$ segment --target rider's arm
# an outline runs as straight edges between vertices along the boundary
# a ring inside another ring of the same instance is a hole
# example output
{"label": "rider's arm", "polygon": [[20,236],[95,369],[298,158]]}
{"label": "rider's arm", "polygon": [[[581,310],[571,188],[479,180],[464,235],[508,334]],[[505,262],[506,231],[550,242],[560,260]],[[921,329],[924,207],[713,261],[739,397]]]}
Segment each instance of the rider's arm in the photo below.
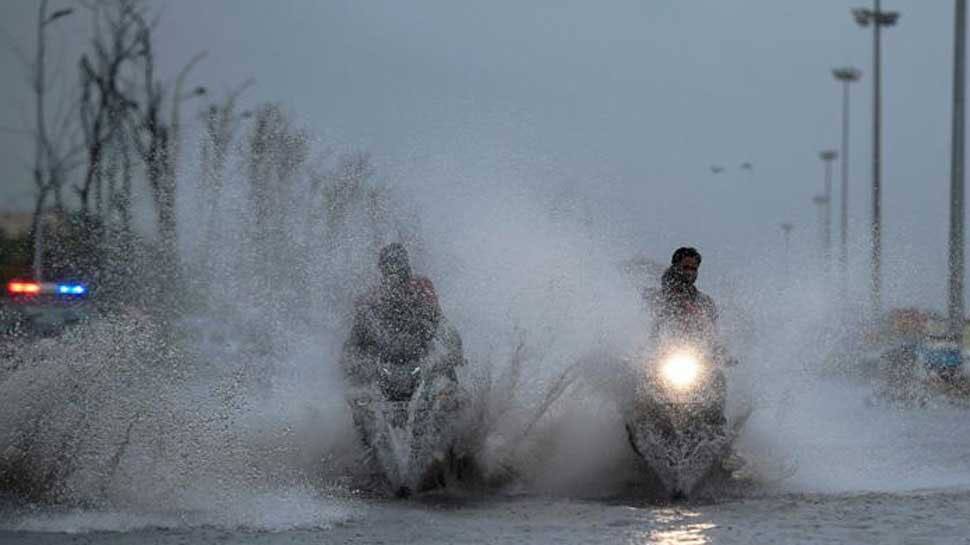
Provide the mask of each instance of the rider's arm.
{"label": "rider's arm", "polygon": [[369,382],[375,373],[373,358],[376,352],[377,345],[367,324],[365,304],[358,304],[349,336],[344,344],[339,364],[348,380],[357,384]]}
{"label": "rider's arm", "polygon": [[433,321],[435,322],[439,321],[442,314],[437,294],[433,284],[431,280],[424,276],[420,276],[415,279],[415,287],[423,303],[430,309]]}
{"label": "rider's arm", "polygon": [[717,321],[719,316],[717,307],[712,298],[707,296],[705,301],[711,329],[710,334],[712,339],[714,339],[714,358],[722,365],[729,367],[733,367],[739,363],[737,359],[731,355],[729,351],[721,339]]}
{"label": "rider's arm", "polygon": [[413,282],[413,287],[419,307],[413,315],[420,325],[419,330],[424,342],[429,344],[433,340],[441,324],[443,314],[439,304],[437,295],[433,284],[430,279],[422,276],[417,276]]}

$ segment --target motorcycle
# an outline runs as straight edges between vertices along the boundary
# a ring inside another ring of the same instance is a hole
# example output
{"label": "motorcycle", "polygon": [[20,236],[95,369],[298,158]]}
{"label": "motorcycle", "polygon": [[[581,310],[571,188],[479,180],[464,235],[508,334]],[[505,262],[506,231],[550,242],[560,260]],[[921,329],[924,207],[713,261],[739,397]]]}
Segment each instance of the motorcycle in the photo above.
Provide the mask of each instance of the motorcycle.
{"label": "motorcycle", "polygon": [[457,443],[460,414],[465,404],[465,393],[458,383],[455,368],[463,363],[460,339],[455,331],[444,328],[433,342],[428,354],[419,361],[373,361],[368,363],[376,368],[376,375],[371,383],[354,389],[350,392],[349,401],[355,425],[361,435],[370,467],[378,472],[385,485],[398,497],[407,497],[414,493],[445,486],[451,479],[459,480],[465,459],[460,455]]}
{"label": "motorcycle", "polygon": [[716,357],[707,350],[690,343],[665,344],[651,357],[644,358],[636,368],[637,385],[633,402],[626,419],[626,427],[631,447],[656,475],[668,493],[675,499],[685,499],[707,478],[723,470],[722,463],[730,453],[732,444],[743,422],[737,422],[729,429],[725,416],[727,385],[724,368],[736,364],[731,358]]}

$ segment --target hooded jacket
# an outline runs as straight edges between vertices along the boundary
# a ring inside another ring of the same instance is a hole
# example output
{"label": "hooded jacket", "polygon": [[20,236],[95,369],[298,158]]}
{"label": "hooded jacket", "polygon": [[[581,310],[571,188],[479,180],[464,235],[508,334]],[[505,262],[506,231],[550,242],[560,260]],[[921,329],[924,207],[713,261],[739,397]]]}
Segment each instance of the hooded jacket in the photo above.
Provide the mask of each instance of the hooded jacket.
{"label": "hooded jacket", "polygon": [[716,333],[717,310],[713,299],[699,290],[691,283],[684,279],[671,267],[662,274],[660,290],[649,290],[645,297],[653,315],[653,324],[652,333],[655,338],[663,336],[680,337],[710,342],[715,341]]}
{"label": "hooded jacket", "polygon": [[441,317],[441,312],[433,285],[428,278],[416,276],[398,284],[383,284],[370,292],[358,303],[350,340],[360,351],[390,363],[401,363],[421,358],[426,354]]}

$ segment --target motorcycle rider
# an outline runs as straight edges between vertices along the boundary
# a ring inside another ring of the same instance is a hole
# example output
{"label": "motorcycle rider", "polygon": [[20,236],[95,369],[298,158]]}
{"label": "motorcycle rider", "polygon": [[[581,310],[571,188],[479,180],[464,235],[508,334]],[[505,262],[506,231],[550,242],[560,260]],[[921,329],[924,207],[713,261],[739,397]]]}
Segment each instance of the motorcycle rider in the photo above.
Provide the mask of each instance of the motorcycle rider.
{"label": "motorcycle rider", "polygon": [[[673,253],[670,265],[662,274],[659,288],[646,290],[643,295],[645,304],[653,316],[651,335],[656,365],[661,365],[666,355],[686,348],[706,362],[696,389],[692,389],[689,404],[671,412],[664,395],[655,396],[659,382],[649,381],[643,386],[648,395],[637,396],[627,419],[627,432],[632,449],[666,477],[673,498],[685,498],[698,481],[716,467],[732,476],[745,467],[746,461],[734,449],[733,440],[747,416],[742,414],[729,425],[726,417],[727,381],[723,368],[737,364],[720,341],[717,330],[718,311],[713,299],[695,286],[702,258],[694,247],[680,247]],[[707,473],[703,475],[691,473],[697,466]]]}
{"label": "motorcycle rider", "polygon": [[357,386],[372,383],[379,372],[379,363],[394,365],[407,365],[418,361],[427,354],[442,318],[442,314],[433,284],[427,277],[413,275],[407,251],[401,243],[391,243],[381,249],[377,263],[381,274],[380,283],[369,291],[357,304],[350,336],[345,345],[345,372],[350,383]]}
{"label": "motorcycle rider", "polygon": [[[701,254],[694,247],[680,247],[673,253],[670,266],[661,276],[661,288],[645,292],[645,299],[653,314],[652,337],[657,343],[672,339],[704,347],[717,366],[734,366],[737,362],[718,339],[717,324],[718,314],[714,300],[695,286],[702,260]],[[707,416],[713,424],[724,425],[724,396],[725,380],[722,372],[718,370],[716,376],[717,385],[716,390],[723,393],[715,403],[717,410]]]}
{"label": "motorcycle rider", "polygon": [[[457,381],[456,368],[464,363],[460,336],[445,321],[432,281],[425,277],[413,274],[407,251],[401,243],[391,243],[381,249],[378,258],[380,282],[357,301],[353,323],[349,337],[344,344],[341,362],[348,386],[348,398],[355,428],[365,448],[365,456],[373,463],[380,425],[377,418],[375,402],[404,402],[415,404],[414,413],[423,416],[414,421],[415,433],[452,437],[464,396]],[[432,456],[437,460],[444,460],[449,452],[435,449]],[[403,487],[397,494],[406,496],[411,491]],[[423,395],[413,399],[421,384]]]}
{"label": "motorcycle rider", "polygon": [[671,259],[671,265],[662,275],[660,289],[648,292],[647,297],[654,315],[653,332],[655,338],[663,333],[700,342],[714,341],[716,334],[717,308],[712,298],[698,289],[695,285],[702,260],[701,254],[694,247],[681,247],[674,252]]}

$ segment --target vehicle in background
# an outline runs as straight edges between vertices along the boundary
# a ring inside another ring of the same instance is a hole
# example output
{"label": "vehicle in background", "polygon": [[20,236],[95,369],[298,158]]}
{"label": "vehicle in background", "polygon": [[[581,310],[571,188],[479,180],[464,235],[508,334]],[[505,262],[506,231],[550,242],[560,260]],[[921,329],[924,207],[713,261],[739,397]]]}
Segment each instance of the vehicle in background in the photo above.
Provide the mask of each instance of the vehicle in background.
{"label": "vehicle in background", "polygon": [[3,296],[0,300],[0,337],[9,338],[29,338],[50,337],[58,335],[71,326],[87,321],[95,316],[96,311],[87,285],[77,282],[38,282],[23,280],[13,280],[7,284]]}
{"label": "vehicle in background", "polygon": [[918,344],[915,349],[916,360],[925,371],[932,372],[944,376],[951,376],[957,374],[962,364],[962,356],[960,346],[955,342],[943,336],[929,335]]}

